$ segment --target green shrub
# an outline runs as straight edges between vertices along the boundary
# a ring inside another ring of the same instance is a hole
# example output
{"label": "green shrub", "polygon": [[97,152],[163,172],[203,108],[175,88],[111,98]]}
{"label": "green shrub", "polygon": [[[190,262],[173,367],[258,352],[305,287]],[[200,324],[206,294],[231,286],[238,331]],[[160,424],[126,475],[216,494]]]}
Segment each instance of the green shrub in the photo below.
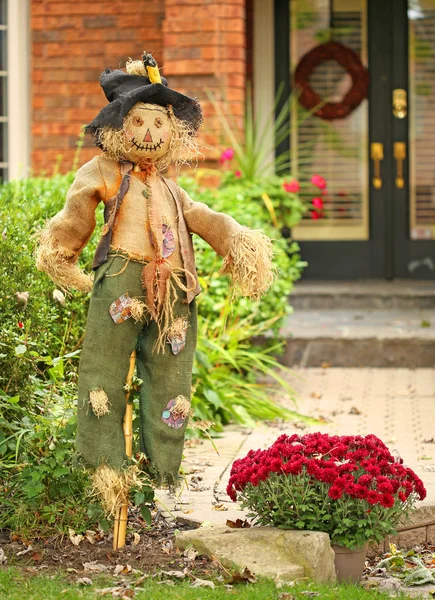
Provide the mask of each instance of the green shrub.
{"label": "green shrub", "polygon": [[[89,477],[74,455],[73,447],[76,423],[74,404],[79,355],[85,324],[89,297],[76,293],[67,296],[64,306],[53,298],[54,285],[46,275],[37,271],[34,262],[32,233],[61,209],[73,176],[69,174],[48,179],[35,178],[0,186],[0,276],[2,281],[0,347],[0,492],[2,499],[0,527],[7,526],[24,534],[27,529],[44,536],[49,531],[85,530],[96,523],[104,524],[101,509],[89,496],[90,486]],[[284,384],[275,370],[278,365],[270,349],[254,347],[250,337],[260,335],[267,327],[277,333],[282,319],[290,309],[287,298],[302,266],[295,244],[289,244],[270,223],[270,215],[261,197],[263,189],[258,186],[244,186],[227,175],[219,190],[200,189],[195,180],[184,178],[181,184],[195,199],[206,203],[214,209],[229,213],[246,226],[263,229],[275,240],[276,260],[279,276],[262,302],[257,304],[245,299],[231,300],[232,293],[228,279],[217,275],[222,261],[207,244],[197,237],[195,241],[198,272],[203,292],[199,298],[199,340],[194,369],[195,392],[193,402],[196,419],[213,423],[216,431],[230,420],[250,425],[256,419],[290,418],[292,413],[274,404],[269,397],[271,386],[258,383],[257,375],[273,375],[280,384]],[[97,231],[81,255],[80,264],[89,271],[98,238]],[[277,180],[266,180],[264,186],[272,199],[279,191]],[[29,293],[26,307],[17,300],[16,293]],[[138,492],[135,497],[137,505],[150,500]],[[295,221],[300,214],[300,207],[295,199],[293,209]],[[102,211],[98,211],[97,225],[102,225]]]}

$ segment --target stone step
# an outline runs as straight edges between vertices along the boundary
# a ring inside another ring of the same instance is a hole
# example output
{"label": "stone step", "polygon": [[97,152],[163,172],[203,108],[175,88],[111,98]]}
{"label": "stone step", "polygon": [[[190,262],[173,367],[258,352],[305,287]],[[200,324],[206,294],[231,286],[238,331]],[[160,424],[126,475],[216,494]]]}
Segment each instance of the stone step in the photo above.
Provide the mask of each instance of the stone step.
{"label": "stone step", "polygon": [[376,367],[419,368],[435,366],[435,309],[366,309],[307,309],[297,310],[288,317],[285,325],[280,332],[286,343],[282,362],[288,366],[316,367],[325,364],[336,367]]}
{"label": "stone step", "polygon": [[290,298],[291,305],[297,309],[359,309],[363,308],[382,309],[418,309],[435,308],[435,275],[433,281],[414,281],[396,280],[391,282],[370,280],[364,281],[343,282],[339,281],[335,282],[303,281],[298,282]]}

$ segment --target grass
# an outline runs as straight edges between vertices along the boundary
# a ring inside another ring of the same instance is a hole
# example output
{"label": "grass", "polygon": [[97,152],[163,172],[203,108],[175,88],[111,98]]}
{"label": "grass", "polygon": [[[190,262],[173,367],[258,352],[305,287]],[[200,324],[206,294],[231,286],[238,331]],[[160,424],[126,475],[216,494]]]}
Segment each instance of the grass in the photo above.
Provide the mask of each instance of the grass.
{"label": "grass", "polygon": [[[294,586],[285,585],[278,589],[272,581],[262,581],[250,585],[238,584],[229,589],[218,583],[214,589],[206,588],[191,588],[187,582],[171,584],[161,584],[157,579],[147,578],[135,588],[133,578],[129,579],[131,587],[127,593],[128,597],[132,597],[132,590],[136,589],[133,597],[137,600],[171,600],[182,598],[186,600],[209,599],[217,600],[229,598],[264,600],[304,600],[308,597],[314,597],[324,600],[390,600],[390,596],[372,589],[368,590],[353,585],[342,585],[326,586],[304,583]],[[26,571],[13,568],[0,567],[0,600],[57,600],[61,598],[65,600],[88,599],[101,597],[95,590],[109,587],[114,588],[121,586],[124,579],[90,576],[93,581],[92,586],[83,586],[75,583],[82,575],[76,574],[67,578],[65,574],[47,575],[35,574],[33,569]],[[103,597],[111,598],[113,593],[109,593]],[[407,597],[402,595],[396,597],[404,599]],[[307,591],[315,593],[307,595]]]}

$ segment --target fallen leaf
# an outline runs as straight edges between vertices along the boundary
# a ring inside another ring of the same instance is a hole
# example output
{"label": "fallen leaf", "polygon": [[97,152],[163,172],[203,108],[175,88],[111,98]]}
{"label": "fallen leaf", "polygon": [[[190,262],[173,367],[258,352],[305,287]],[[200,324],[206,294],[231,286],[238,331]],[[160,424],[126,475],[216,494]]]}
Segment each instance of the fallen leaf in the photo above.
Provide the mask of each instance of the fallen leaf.
{"label": "fallen leaf", "polygon": [[78,573],[78,570],[74,568],[68,568],[65,570],[69,573]]}
{"label": "fallen leaf", "polygon": [[94,561],[92,562],[87,562],[83,563],[83,567],[85,571],[94,572],[98,573],[99,572],[106,572],[110,568],[103,564]]}
{"label": "fallen leaf", "polygon": [[331,363],[325,361],[321,363],[321,368],[324,369],[328,369],[332,367]]}
{"label": "fallen leaf", "polygon": [[63,306],[65,306],[65,296],[61,290],[55,289],[52,294],[54,300],[59,303]]}
{"label": "fallen leaf", "polygon": [[178,579],[182,579],[186,577],[186,573],[183,571],[171,570],[173,571],[161,571],[161,574],[165,575],[169,577],[174,577]]}
{"label": "fallen leaf", "polygon": [[82,577],[84,578],[79,578],[76,583],[79,585],[87,586],[92,585],[92,580],[86,577]]}
{"label": "fallen leaf", "polygon": [[279,600],[295,600],[295,596],[289,593],[281,593],[279,597]]}
{"label": "fallen leaf", "polygon": [[183,514],[191,514],[195,511],[192,509],[184,511],[183,510]]}
{"label": "fallen leaf", "polygon": [[22,306],[23,310],[25,310],[27,306],[29,298],[29,292],[25,291],[26,292],[16,292],[15,295],[18,304]]}
{"label": "fallen leaf", "polygon": [[42,558],[42,554],[40,552],[36,551],[34,551],[31,556],[31,558],[35,561],[40,561]]}
{"label": "fallen leaf", "polygon": [[96,541],[97,533],[91,530],[87,530],[85,533],[85,537],[90,544],[94,545]]}
{"label": "fallen leaf", "polygon": [[323,395],[318,392],[312,392],[311,395],[312,398],[317,399],[321,399]]}
{"label": "fallen leaf", "polygon": [[360,415],[362,414],[360,410],[357,407],[353,406],[352,406],[349,411],[349,414],[356,415]]}
{"label": "fallen leaf", "polygon": [[227,511],[228,509],[228,507],[221,503],[220,503],[213,506],[213,510],[222,511]]}
{"label": "fallen leaf", "polygon": [[432,438],[423,440],[423,443],[428,444],[430,444],[435,443],[435,439],[433,436]]}
{"label": "fallen leaf", "polygon": [[132,567],[128,564],[125,565],[117,564],[114,569],[114,573],[112,573],[116,576],[120,574],[125,574],[129,573],[132,569]]}
{"label": "fallen leaf", "polygon": [[191,583],[190,587],[193,588],[205,587],[213,589],[215,589],[215,586],[213,582],[208,580],[199,579],[197,578]]}
{"label": "fallen leaf", "polygon": [[195,560],[199,554],[197,550],[195,548],[191,547],[189,547],[183,552],[183,556],[188,560]]}
{"label": "fallen leaf", "polygon": [[425,328],[429,328],[431,326],[431,322],[427,320],[423,319],[421,322],[421,327]]}
{"label": "fallen leaf", "polygon": [[251,526],[247,519],[243,520],[239,518],[235,520],[237,521],[228,520],[226,521],[226,525],[231,528],[250,528]]}
{"label": "fallen leaf", "polygon": [[432,460],[432,456],[423,455],[419,457],[419,460]]}
{"label": "fallen leaf", "polygon": [[242,583],[254,583],[256,582],[256,578],[254,574],[246,567],[242,570],[244,571],[236,572],[232,575],[232,578],[229,583],[231,584]]}
{"label": "fallen leaf", "polygon": [[133,545],[138,545],[140,541],[140,536],[136,531],[133,536]]}
{"label": "fallen leaf", "polygon": [[1,547],[0,550],[0,565],[2,564],[6,564],[7,560],[7,558],[5,554],[3,549]]}
{"label": "fallen leaf", "polygon": [[84,539],[83,535],[79,534],[77,536],[74,530],[70,528],[69,531],[69,538],[71,542],[74,546],[78,546],[83,539]]}
{"label": "fallen leaf", "polygon": [[32,546],[30,544],[26,549],[17,553],[16,556],[22,556],[27,554],[33,550]]}

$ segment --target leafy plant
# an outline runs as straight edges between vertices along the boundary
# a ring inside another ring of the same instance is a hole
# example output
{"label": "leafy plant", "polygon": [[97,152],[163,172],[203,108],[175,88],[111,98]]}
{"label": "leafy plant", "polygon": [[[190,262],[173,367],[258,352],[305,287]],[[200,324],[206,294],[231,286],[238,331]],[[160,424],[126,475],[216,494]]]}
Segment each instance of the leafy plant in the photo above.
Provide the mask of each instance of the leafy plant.
{"label": "leafy plant", "polygon": [[375,436],[330,436],[326,434],[315,433],[301,436],[295,434],[291,436],[283,435],[267,450],[250,451],[246,457],[233,463],[227,490],[233,500],[239,499],[258,524],[294,529],[323,531],[329,534],[332,543],[355,549],[370,540],[380,541],[387,535],[395,532],[395,526],[410,510],[418,499],[423,500],[427,494],[422,482],[412,470],[403,466],[402,461],[396,462],[386,446]]}

